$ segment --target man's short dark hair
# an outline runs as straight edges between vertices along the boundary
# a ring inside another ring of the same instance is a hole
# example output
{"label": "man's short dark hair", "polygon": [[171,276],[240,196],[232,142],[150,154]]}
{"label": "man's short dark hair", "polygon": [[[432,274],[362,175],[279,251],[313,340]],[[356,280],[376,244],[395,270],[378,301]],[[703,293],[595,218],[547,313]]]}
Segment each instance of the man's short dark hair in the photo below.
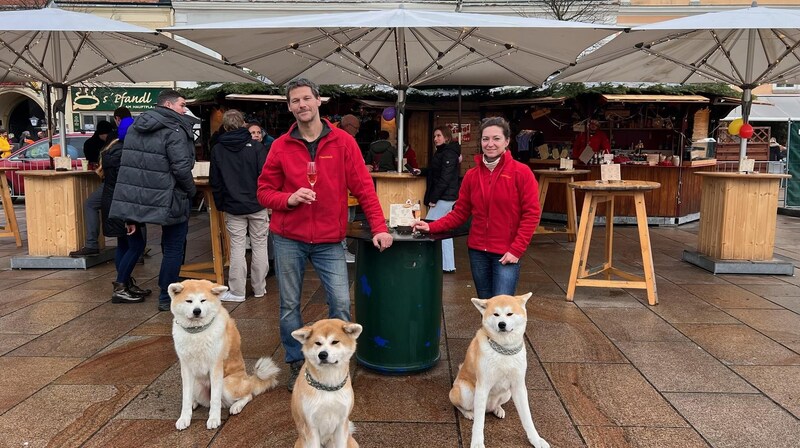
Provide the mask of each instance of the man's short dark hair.
{"label": "man's short dark hair", "polygon": [[165,89],[167,90],[162,90],[159,94],[157,98],[157,106],[164,106],[168,102],[173,103],[177,102],[181,98],[186,98],[182,94],[175,90],[171,89]]}
{"label": "man's short dark hair", "polygon": [[319,87],[313,82],[305,78],[298,78],[287,83],[286,94],[287,102],[291,101],[290,100],[290,92],[296,88],[305,87],[309,87],[311,90],[315,98],[320,98]]}
{"label": "man's short dark hair", "polygon": [[126,107],[125,106],[121,106],[121,107],[116,108],[113,113],[114,118],[119,118],[120,120],[125,118],[132,117],[130,110]]}
{"label": "man's short dark hair", "polygon": [[382,130],[378,132],[377,136],[378,140],[388,140],[390,136],[390,134],[389,132],[385,130]]}

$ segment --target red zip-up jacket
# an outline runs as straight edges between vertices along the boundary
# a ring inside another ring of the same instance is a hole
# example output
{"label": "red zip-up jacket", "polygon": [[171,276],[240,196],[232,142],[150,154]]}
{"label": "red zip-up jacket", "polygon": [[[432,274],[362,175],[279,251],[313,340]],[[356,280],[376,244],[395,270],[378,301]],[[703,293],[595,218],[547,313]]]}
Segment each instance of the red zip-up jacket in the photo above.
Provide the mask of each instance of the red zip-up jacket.
{"label": "red zip-up jacket", "polygon": [[311,188],[307,178],[307,163],[311,161],[310,154],[304,142],[290,136],[292,129],[274,141],[258,181],[257,198],[262,205],[273,210],[269,230],[285,238],[308,243],[333,243],[343,241],[348,221],[347,198],[348,190],[356,197],[367,218],[373,234],[387,232],[387,228],[379,201],[359,148],[351,135],[327,122],[331,132],[319,140],[315,160],[318,176],[314,189],[317,200],[311,204],[300,204],[295,207],[288,207],[288,198],[301,187]]}
{"label": "red zip-up jacket", "polygon": [[501,255],[508,252],[520,259],[526,250],[539,223],[541,215],[541,209],[538,198],[538,184],[530,168],[512,158],[510,151],[506,151],[493,171],[489,171],[482,162],[482,155],[475,155],[476,167],[468,170],[463,180],[454,209],[444,217],[429,224],[431,233],[438,233],[455,228],[465,223],[471,214],[473,218],[467,242],[469,248]]}

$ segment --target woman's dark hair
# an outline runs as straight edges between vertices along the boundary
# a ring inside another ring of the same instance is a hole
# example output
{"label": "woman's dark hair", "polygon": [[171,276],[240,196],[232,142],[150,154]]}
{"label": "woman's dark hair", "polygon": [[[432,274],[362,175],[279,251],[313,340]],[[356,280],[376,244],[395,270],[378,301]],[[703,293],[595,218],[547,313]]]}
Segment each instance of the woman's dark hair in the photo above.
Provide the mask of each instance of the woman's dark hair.
{"label": "woman's dark hair", "polygon": [[449,127],[447,126],[439,126],[435,128],[434,129],[434,134],[436,130],[440,131],[445,140],[446,143],[452,141],[452,133]]}
{"label": "woman's dark hair", "polygon": [[492,126],[496,126],[501,128],[506,139],[510,139],[511,131],[508,122],[504,118],[500,117],[489,117],[483,119],[480,124],[479,128],[481,137],[483,136],[483,131],[487,128]]}

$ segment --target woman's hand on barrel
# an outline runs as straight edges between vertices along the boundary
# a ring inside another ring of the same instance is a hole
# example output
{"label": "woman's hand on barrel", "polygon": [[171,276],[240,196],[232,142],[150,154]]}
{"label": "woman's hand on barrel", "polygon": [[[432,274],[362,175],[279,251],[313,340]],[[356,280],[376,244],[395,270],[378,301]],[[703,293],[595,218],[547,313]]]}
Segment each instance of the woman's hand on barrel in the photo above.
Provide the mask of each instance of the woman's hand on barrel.
{"label": "woman's hand on barrel", "polygon": [[499,259],[500,263],[504,265],[509,264],[515,264],[519,262],[519,258],[518,258],[509,252],[507,252]]}
{"label": "woman's hand on barrel", "polygon": [[429,232],[430,230],[429,223],[428,223],[424,221],[416,220],[412,225],[414,231],[416,231]]}

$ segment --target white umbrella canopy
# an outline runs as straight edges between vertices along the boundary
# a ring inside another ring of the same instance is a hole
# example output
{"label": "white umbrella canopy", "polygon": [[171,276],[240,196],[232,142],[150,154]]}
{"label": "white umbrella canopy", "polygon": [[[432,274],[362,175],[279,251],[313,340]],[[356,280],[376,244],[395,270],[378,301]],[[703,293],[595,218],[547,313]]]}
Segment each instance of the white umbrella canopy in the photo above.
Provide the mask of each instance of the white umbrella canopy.
{"label": "white umbrella canopy", "polygon": [[[66,86],[82,82],[127,82],[131,83],[157,81],[224,81],[259,82],[241,70],[149,29],[88,14],[68,11],[53,7],[33,10],[0,11],[0,21],[3,25],[0,34],[0,82],[40,81],[55,87],[60,100],[64,99]],[[62,156],[66,150],[65,113],[59,113],[59,122]]]}
{"label": "white umbrella canopy", "polygon": [[258,82],[241,70],[152,30],[134,25],[89,14],[67,11],[54,7],[39,9],[0,12],[0,21],[3,25],[0,34],[0,82],[39,81],[53,85],[70,85],[87,81],[102,82],[199,81],[225,81]]}
{"label": "white umbrella canopy", "polygon": [[301,75],[321,84],[379,84],[392,86],[398,90],[398,147],[403,148],[403,106],[406,88],[436,85],[516,85],[539,86],[556,71],[574,63],[578,55],[587,48],[622,28],[611,26],[530,18],[475,14],[413,10],[401,8],[386,10],[249,19],[227,22],[179,26],[163,29],[182,36],[220,53],[227,62],[259,72],[276,84],[284,84]]}
{"label": "white umbrella canopy", "polygon": [[[556,78],[556,82],[664,82],[689,83],[724,82],[743,89],[744,118],[747,122],[751,102],[751,90],[760,84],[780,82],[794,83],[800,81],[800,10],[758,7],[754,7],[691,16],[632,28],[629,33],[622,33],[596,51],[579,60],[578,64],[565,70]],[[745,157],[746,139],[742,139],[740,159]]]}
{"label": "white umbrella canopy", "polygon": [[388,10],[249,19],[227,22],[180,26],[163,29],[180,35],[220,53],[227,62],[262,73],[278,85],[302,75],[322,84],[383,84],[400,88],[430,85],[540,85],[556,71],[573,63],[579,54],[591,45],[621,29],[613,26],[529,18],[448,12],[422,11],[400,8]]}

